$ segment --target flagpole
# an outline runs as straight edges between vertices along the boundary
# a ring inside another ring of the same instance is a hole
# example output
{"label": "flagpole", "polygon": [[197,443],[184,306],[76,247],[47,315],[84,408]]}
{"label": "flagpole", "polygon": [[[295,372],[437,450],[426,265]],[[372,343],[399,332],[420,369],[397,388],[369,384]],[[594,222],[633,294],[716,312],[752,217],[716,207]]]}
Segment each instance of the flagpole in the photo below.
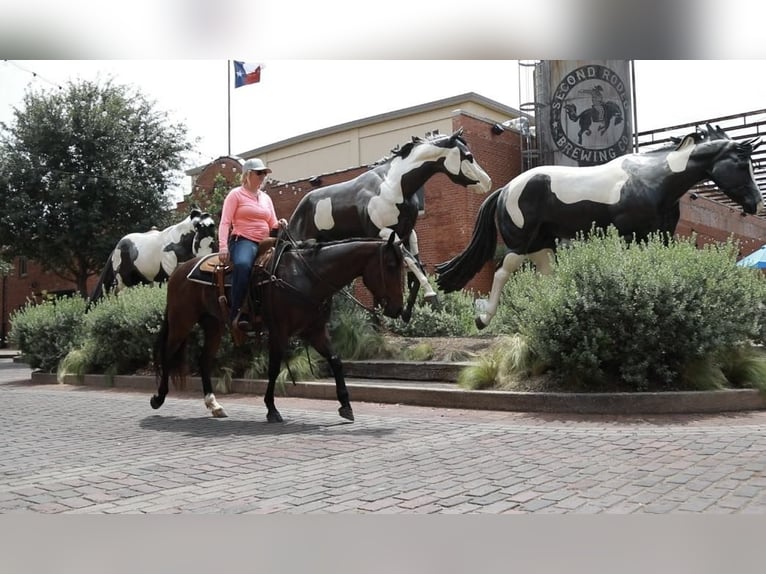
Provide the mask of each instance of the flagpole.
{"label": "flagpole", "polygon": [[228,101],[227,119],[228,131],[228,148],[227,155],[231,157],[231,62],[227,59],[227,79]]}

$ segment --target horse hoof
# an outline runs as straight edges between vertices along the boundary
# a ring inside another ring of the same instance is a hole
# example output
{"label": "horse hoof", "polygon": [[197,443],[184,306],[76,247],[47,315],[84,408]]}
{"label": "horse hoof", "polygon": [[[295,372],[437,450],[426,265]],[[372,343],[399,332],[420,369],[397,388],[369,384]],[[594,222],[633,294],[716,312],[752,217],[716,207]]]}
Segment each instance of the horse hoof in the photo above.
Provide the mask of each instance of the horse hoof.
{"label": "horse hoof", "polygon": [[150,398],[150,404],[152,408],[156,410],[157,409],[162,406],[163,402],[164,404],[164,399],[160,399],[159,397],[155,395]]}
{"label": "horse hoof", "polygon": [[341,417],[350,421],[354,421],[354,417],[352,409],[350,406],[343,406],[339,408],[338,412]]}
{"label": "horse hoof", "polygon": [[227,418],[228,416],[227,414],[222,407],[218,407],[220,408],[213,409],[211,410],[212,414],[213,417],[218,418]]}
{"label": "horse hoof", "polygon": [[404,323],[408,323],[410,321],[411,317],[411,311],[407,311],[405,310],[400,314],[401,319]]}
{"label": "horse hoof", "polygon": [[441,303],[436,293],[430,295],[424,295],[424,302],[429,304],[433,310],[441,310]]}
{"label": "horse hoof", "polygon": [[283,422],[283,419],[281,415],[278,411],[272,411],[274,412],[269,412],[267,415],[267,422],[272,423]]}
{"label": "horse hoof", "polygon": [[475,324],[478,330],[481,330],[487,327],[488,325],[482,321],[479,317],[475,317]]}

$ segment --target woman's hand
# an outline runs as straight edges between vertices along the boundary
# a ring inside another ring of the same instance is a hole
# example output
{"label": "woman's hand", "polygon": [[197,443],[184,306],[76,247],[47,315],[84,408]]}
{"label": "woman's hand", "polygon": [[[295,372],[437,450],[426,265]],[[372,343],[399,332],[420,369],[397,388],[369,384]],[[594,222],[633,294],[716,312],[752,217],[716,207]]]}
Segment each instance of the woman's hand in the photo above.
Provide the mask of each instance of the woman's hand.
{"label": "woman's hand", "polygon": [[221,264],[225,265],[228,264],[229,260],[229,255],[228,251],[220,251],[218,255],[219,255],[219,259],[221,263]]}

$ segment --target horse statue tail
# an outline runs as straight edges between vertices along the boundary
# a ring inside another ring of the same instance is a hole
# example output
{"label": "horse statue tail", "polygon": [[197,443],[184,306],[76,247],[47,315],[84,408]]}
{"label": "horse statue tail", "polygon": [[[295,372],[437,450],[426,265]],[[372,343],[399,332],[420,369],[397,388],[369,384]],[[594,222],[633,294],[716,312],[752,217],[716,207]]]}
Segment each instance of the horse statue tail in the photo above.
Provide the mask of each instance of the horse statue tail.
{"label": "horse statue tail", "polygon": [[482,204],[479,210],[471,241],[463,252],[447,262],[438,264],[434,267],[438,275],[436,282],[441,290],[447,293],[462,289],[480,270],[486,261],[491,259],[496,249],[497,233],[495,219],[498,197],[504,188],[500,188],[487,197]]}
{"label": "horse statue tail", "polygon": [[105,293],[105,286],[113,286],[115,279],[115,275],[112,263],[112,257],[111,254],[105,266],[93,291],[88,300],[86,310],[90,309],[91,305],[103,297]]}

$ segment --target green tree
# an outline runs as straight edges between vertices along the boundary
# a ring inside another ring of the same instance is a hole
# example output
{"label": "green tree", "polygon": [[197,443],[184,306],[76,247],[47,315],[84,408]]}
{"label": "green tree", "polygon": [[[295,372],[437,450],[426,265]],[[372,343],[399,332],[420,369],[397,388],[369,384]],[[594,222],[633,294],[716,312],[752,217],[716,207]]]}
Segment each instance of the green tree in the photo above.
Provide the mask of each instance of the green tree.
{"label": "green tree", "polygon": [[41,264],[43,268],[75,283],[83,296],[87,295],[86,282],[89,276],[100,272],[116,242],[126,233],[147,230],[153,226],[164,227],[171,222],[170,202],[165,191],[178,180],[184,155],[192,149],[185,124],[171,124],[166,112],[162,112],[138,90],[109,80],[71,82],[57,91],[27,92],[10,125],[0,123],[0,203],[3,207],[3,224],[0,228],[0,241],[9,257],[23,255]]}

